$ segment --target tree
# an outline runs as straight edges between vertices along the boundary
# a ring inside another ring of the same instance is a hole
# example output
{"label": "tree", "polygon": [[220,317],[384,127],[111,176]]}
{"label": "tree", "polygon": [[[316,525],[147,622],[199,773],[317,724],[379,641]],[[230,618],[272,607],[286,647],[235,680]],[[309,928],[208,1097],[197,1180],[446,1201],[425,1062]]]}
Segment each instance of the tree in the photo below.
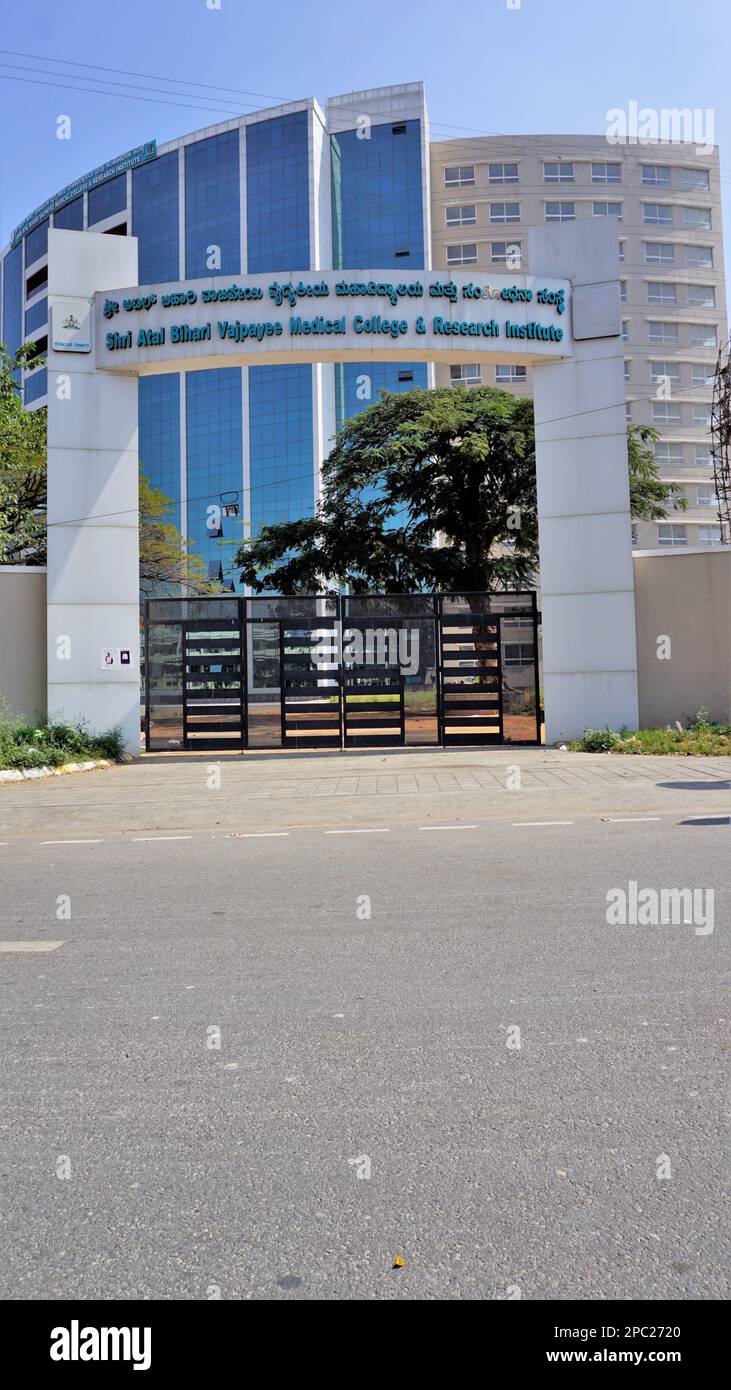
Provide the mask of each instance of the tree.
{"label": "tree", "polygon": [[[343,424],[324,466],[322,499],[315,516],[262,528],[257,538],[240,546],[237,556],[243,580],[257,592],[315,592],[348,584],[353,592],[402,592],[417,589],[469,592],[533,585],[538,568],[538,543],[533,402],[493,388],[448,388],[382,395],[377,403]],[[647,426],[628,427],[628,459],[632,514],[645,520],[664,516],[663,503],[672,500],[672,489],[660,479],[652,448],[657,433]]]}
{"label": "tree", "polygon": [[676,510],[685,510],[688,504],[687,499],[677,495],[672,485],[664,483],[658,471],[654,453],[654,444],[661,436],[652,426],[630,425],[627,429],[631,511],[634,519],[649,521],[663,520],[667,515],[666,504]]}
{"label": "tree", "polygon": [[382,395],[379,401],[341,426],[333,449],[323,465],[323,495],[316,516],[262,528],[257,538],[238,548],[243,580],[257,591],[311,592],[348,583],[354,592],[438,589],[466,592],[527,584],[537,565],[537,527],[535,509],[535,447],[531,401],[493,388],[448,388]]}
{"label": "tree", "polygon": [[46,500],[46,410],[26,411],[23,407],[19,373],[38,358],[33,344],[26,344],[11,357],[4,344],[0,344],[0,565],[18,564],[39,565],[45,564]]}
{"label": "tree", "polygon": [[[46,535],[47,477],[47,412],[44,407],[28,412],[23,408],[21,387],[15,375],[23,366],[36,368],[44,364],[32,344],[25,344],[12,358],[0,344],[0,564],[45,565],[47,556]],[[186,593],[190,595],[218,592],[221,586],[209,581],[202,558],[195,553],[170,519],[173,504],[160,489],[153,487],[141,469],[139,485],[140,526],[140,588],[143,596]]]}

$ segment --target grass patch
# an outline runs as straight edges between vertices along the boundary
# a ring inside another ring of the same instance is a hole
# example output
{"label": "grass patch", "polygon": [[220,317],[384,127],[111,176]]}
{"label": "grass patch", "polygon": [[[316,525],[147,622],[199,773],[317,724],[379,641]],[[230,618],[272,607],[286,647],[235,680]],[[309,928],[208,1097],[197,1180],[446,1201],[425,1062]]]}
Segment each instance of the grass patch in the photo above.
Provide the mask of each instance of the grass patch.
{"label": "grass patch", "polygon": [[678,724],[675,728],[615,731],[608,728],[601,730],[587,729],[581,739],[571,741],[568,746],[571,751],[602,752],[625,754],[679,755],[694,756],[731,755],[731,725],[712,721],[704,707],[686,719],[685,728]]}
{"label": "grass patch", "polygon": [[124,750],[123,736],[119,727],[98,735],[92,734],[83,722],[73,725],[62,723],[49,723],[36,726],[25,725],[5,709],[0,708],[0,770],[23,770],[44,767],[57,767],[67,763],[103,758],[116,762],[123,762]]}

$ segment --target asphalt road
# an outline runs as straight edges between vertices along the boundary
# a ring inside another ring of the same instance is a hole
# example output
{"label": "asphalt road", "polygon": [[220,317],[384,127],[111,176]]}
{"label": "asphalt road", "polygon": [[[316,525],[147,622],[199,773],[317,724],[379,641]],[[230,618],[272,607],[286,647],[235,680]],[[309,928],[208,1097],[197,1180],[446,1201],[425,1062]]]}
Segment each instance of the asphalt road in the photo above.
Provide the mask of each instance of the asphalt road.
{"label": "asphalt road", "polygon": [[[1,848],[0,946],[63,943],[46,950],[0,950],[2,1017],[0,1298],[448,1299],[727,1298],[729,1254],[722,1205],[728,1021],[729,823],[689,819],[680,809],[652,819],[579,818],[571,824],[460,823],[368,821],[368,833],[333,834],[320,825],[241,835],[224,830],[163,839],[56,827],[55,838],[99,841],[44,844],[26,832]],[[693,925],[609,926],[606,894],[633,879],[641,886],[714,889],[715,929],[702,935]]]}

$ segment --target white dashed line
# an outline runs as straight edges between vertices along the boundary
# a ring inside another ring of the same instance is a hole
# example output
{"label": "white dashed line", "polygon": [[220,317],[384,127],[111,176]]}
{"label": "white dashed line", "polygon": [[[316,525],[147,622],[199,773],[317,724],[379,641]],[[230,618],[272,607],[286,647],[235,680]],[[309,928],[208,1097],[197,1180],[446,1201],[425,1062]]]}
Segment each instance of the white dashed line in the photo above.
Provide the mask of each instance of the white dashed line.
{"label": "white dashed line", "polygon": [[513,827],[519,827],[523,826],[530,827],[536,827],[559,826],[573,825],[574,821],[564,820],[558,820],[554,821],[524,822],[511,823]]}
{"label": "white dashed line", "polygon": [[132,837],[132,842],[141,842],[176,841],[189,840],[193,837],[191,835],[171,836],[162,835],[160,836]]}
{"label": "white dashed line", "polygon": [[418,826],[419,831],[468,830],[479,828],[476,824],[455,824],[453,825],[434,825]]}
{"label": "white dashed line", "polygon": [[48,846],[70,844],[96,844],[104,842],[100,839],[75,839],[73,840],[57,840],[40,842],[40,844]]}
{"label": "white dashed line", "polygon": [[652,816],[648,817],[609,817],[603,818],[610,823],[637,823],[656,822],[662,819],[658,816]]}
{"label": "white dashed line", "polygon": [[390,827],[368,827],[366,828],[332,829],[324,832],[329,835],[354,834],[381,833],[390,833]]}
{"label": "white dashed line", "polygon": [[234,838],[271,838],[288,837],[290,832],[235,832],[229,837]]}
{"label": "white dashed line", "polygon": [[45,952],[54,951],[64,944],[64,941],[0,941],[0,953]]}

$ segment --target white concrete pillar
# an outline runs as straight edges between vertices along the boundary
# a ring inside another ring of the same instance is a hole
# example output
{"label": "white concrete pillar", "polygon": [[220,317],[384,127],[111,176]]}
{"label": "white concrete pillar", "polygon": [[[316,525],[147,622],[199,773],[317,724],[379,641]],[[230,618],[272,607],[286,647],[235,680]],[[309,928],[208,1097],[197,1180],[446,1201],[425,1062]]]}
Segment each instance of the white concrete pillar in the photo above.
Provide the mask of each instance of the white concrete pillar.
{"label": "white concrete pillar", "polygon": [[[138,283],[137,238],[53,229],[49,230],[48,471],[48,564],[47,568],[48,714],[64,720],[85,719],[95,733],[120,725],[129,751],[140,753],[138,478],[138,378],[95,371],[91,307],[92,294]],[[102,652],[112,653],[112,665],[104,666]],[[123,664],[122,653],[129,653],[129,664]]]}
{"label": "white concrete pillar", "polygon": [[585,727],[638,727],[637,659],[619,287],[618,226],[612,217],[529,230],[529,265],[531,274],[569,278],[572,283],[574,358],[566,362],[536,365],[533,374],[535,416],[541,600],[543,623],[544,690],[547,744],[581,735]]}

